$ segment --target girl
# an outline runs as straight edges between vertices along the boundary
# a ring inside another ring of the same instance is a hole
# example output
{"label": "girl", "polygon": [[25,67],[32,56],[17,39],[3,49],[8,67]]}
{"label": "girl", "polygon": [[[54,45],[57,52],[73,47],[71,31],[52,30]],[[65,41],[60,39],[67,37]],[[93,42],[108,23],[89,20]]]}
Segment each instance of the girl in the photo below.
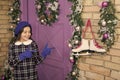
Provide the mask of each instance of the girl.
{"label": "girl", "polygon": [[12,39],[9,45],[9,51],[8,58],[8,62],[11,67],[13,67],[14,71],[13,70],[14,80],[38,80],[37,73],[36,69],[35,69],[37,64],[38,64],[43,61],[44,58],[49,54],[50,54],[52,48],[48,48],[48,46],[46,45],[41,54],[40,56],[39,53],[37,45],[35,41],[31,39],[32,31],[31,25],[27,22],[24,21],[20,22],[19,22],[15,29],[14,34],[15,32],[15,36],[14,39]]}

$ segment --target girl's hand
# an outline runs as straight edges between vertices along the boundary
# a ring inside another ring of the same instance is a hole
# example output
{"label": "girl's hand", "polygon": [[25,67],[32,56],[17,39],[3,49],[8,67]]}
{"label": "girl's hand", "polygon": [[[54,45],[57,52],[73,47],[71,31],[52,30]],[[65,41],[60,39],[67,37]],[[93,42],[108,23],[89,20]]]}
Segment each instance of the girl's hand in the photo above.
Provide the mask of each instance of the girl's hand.
{"label": "girl's hand", "polygon": [[55,49],[53,48],[49,48],[47,43],[42,51],[41,55],[43,58],[47,58],[45,57],[50,54],[52,49]]}

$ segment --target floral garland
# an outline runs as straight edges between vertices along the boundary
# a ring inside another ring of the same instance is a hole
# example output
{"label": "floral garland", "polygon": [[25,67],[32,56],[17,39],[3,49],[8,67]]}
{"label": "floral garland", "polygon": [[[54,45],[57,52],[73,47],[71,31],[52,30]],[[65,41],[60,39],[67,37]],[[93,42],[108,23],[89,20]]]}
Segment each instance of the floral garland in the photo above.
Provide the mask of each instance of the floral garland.
{"label": "floral garland", "polygon": [[82,3],[84,1],[80,0],[67,0],[73,3],[71,9],[72,13],[71,14],[67,16],[67,17],[71,18],[69,20],[72,26],[74,26],[74,30],[72,38],[69,40],[69,47],[74,48],[78,47],[81,40],[82,26],[83,28],[84,24],[82,18],[81,19],[82,11],[83,8]]}
{"label": "floral garland", "polygon": [[117,19],[115,15],[115,10],[112,3],[111,4],[111,0],[106,0],[102,2],[98,5],[101,7],[100,12],[101,13],[99,22],[98,23],[99,27],[100,26],[99,32],[98,30],[99,37],[100,37],[102,42],[106,45],[106,49],[109,50],[114,43],[115,39],[115,27],[117,24]]}
{"label": "floral garland", "polygon": [[9,66],[11,65],[8,64],[8,60],[5,60],[4,67],[4,73],[0,78],[0,80],[14,80],[13,75],[13,68]]}
{"label": "floral garland", "polygon": [[11,17],[11,21],[10,22],[12,25],[9,30],[12,31],[14,30],[14,26],[18,23],[19,23],[21,14],[22,13],[20,9],[20,1],[18,0],[14,0],[13,5],[12,3],[12,7],[10,7],[8,15]]}
{"label": "floral garland", "polygon": [[[81,39],[82,27],[84,26],[82,18],[81,18],[83,6],[82,4],[83,0],[67,0],[73,3],[71,7],[72,14],[71,12],[71,14],[67,16],[67,17],[71,18],[69,20],[72,26],[74,26],[74,30],[72,38],[69,40],[69,42],[68,46],[72,49],[78,47],[80,44]],[[77,65],[78,63],[79,56],[73,55],[76,53],[71,53],[70,57],[70,61],[73,63],[72,68],[72,70],[68,75],[66,79],[69,80],[78,80],[79,74],[79,69]]]}
{"label": "floral garland", "polygon": [[39,20],[41,24],[45,25],[49,24],[47,25],[50,25],[56,21],[57,20],[58,20],[59,11],[59,7],[58,0],[37,0],[35,1],[36,9],[36,13],[38,17],[38,22]]}

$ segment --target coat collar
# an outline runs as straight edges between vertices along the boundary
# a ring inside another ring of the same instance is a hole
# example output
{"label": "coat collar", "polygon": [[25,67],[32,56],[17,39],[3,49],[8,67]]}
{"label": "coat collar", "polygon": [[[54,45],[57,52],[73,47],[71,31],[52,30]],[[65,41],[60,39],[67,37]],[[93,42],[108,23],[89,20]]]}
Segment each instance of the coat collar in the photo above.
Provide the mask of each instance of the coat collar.
{"label": "coat collar", "polygon": [[15,42],[15,45],[19,45],[23,44],[24,45],[28,45],[32,43],[32,40],[30,38],[29,40],[22,42],[19,41]]}

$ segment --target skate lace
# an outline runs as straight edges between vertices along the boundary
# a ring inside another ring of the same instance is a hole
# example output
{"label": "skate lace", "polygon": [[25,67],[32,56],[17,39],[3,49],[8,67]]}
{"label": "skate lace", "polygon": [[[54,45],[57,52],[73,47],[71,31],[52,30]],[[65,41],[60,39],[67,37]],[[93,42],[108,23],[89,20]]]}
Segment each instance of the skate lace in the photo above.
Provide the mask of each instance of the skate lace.
{"label": "skate lace", "polygon": [[75,48],[79,48],[81,46],[82,42],[80,42],[80,44]]}
{"label": "skate lace", "polygon": [[96,47],[101,48],[102,48],[95,40],[94,42]]}

